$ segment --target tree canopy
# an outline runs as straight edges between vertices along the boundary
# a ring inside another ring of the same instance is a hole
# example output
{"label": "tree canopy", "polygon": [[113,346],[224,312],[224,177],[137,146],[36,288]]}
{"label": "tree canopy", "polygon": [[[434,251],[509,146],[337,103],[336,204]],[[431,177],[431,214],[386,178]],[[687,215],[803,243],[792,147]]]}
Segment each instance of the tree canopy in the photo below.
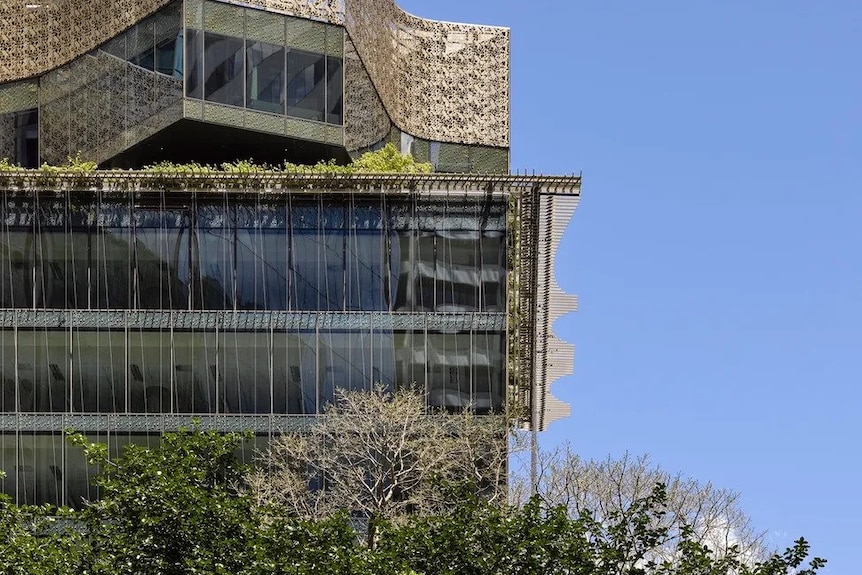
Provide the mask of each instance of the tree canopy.
{"label": "tree canopy", "polygon": [[[21,575],[65,574],[116,575],[505,575],[815,575],[826,561],[809,557],[810,546],[803,538],[782,552],[755,559],[737,544],[717,550],[698,534],[698,528],[674,501],[673,485],[662,481],[665,477],[646,474],[643,481],[660,480],[619,500],[619,505],[601,507],[575,506],[557,496],[537,494],[509,503],[485,483],[446,473],[448,462],[417,436],[422,432],[439,445],[438,451],[463,450],[459,465],[475,464],[478,471],[491,469],[487,442],[494,438],[471,426],[485,425],[474,413],[428,413],[408,394],[388,394],[381,390],[364,396],[344,395],[322,419],[319,429],[297,442],[294,447],[314,450],[313,442],[352,442],[340,446],[355,451],[331,459],[300,456],[296,450],[271,450],[261,458],[256,471],[239,460],[238,450],[251,435],[209,431],[196,427],[166,434],[155,448],[130,444],[112,457],[107,446],[72,433],[69,439],[98,470],[99,501],[85,502],[80,509],[14,505],[8,496],[0,494],[0,572]],[[271,498],[256,481],[280,481],[281,465],[298,475],[297,491]],[[442,472],[391,479],[419,457],[430,457],[428,465]],[[318,507],[301,506],[289,498],[323,498],[340,494]],[[427,493],[445,505],[422,505],[414,496]],[[357,498],[339,489],[369,489],[368,498]],[[441,433],[422,426],[426,417]],[[338,432],[356,436],[342,440],[331,434]],[[317,480],[317,495],[307,488]]]}

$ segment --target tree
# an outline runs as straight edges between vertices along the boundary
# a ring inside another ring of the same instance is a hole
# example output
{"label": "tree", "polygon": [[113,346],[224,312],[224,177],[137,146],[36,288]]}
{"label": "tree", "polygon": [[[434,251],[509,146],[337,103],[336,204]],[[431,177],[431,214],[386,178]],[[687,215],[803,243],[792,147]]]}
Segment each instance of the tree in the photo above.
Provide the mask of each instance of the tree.
{"label": "tree", "polygon": [[[80,573],[89,561],[88,545],[80,530],[75,529],[71,521],[75,512],[66,508],[58,508],[48,505],[35,506],[29,505],[16,506],[6,494],[0,492],[0,573],[11,575],[70,575]],[[0,470],[0,480],[4,473]]]}
{"label": "tree", "polygon": [[826,563],[816,557],[804,566],[809,550],[808,543],[800,539],[792,548],[753,564],[741,557],[738,549],[731,548],[719,558],[709,549],[690,538],[691,531],[686,528],[673,545],[674,557],[668,560],[655,557],[649,552],[659,542],[667,539],[667,526],[661,519],[665,512],[667,493],[664,485],[658,483],[644,497],[638,498],[619,512],[612,512],[601,521],[587,512],[573,517],[565,506],[548,504],[538,496],[531,497],[521,506],[499,506],[464,493],[453,507],[442,513],[415,519],[406,524],[384,527],[390,531],[381,540],[378,551],[400,560],[396,568],[413,570],[428,575],[784,575],[813,575]]}
{"label": "tree", "polygon": [[438,512],[451,503],[446,485],[467,481],[491,501],[504,500],[507,460],[507,436],[503,418],[496,416],[478,416],[468,410],[454,414],[431,412],[426,408],[424,395],[410,388],[391,392],[379,387],[371,391],[342,391],[306,435],[285,435],[273,441],[258,467],[248,478],[259,504],[275,505],[289,515],[304,518],[322,518],[341,510],[368,519],[368,544],[373,547],[377,523],[384,520]]}
{"label": "tree", "polygon": [[[695,539],[691,527],[683,525],[672,541],[667,521],[668,490],[659,482],[645,495],[598,518],[586,510],[575,515],[564,505],[550,503],[535,495],[518,506],[491,499],[468,484],[449,483],[437,488],[446,505],[424,514],[410,513],[388,519],[381,516],[375,524],[380,535],[375,546],[361,543],[352,518],[342,512],[306,519],[286,516],[278,510],[258,506],[243,487],[244,467],[234,455],[243,436],[193,430],[166,434],[158,447],[129,446],[109,459],[107,446],[89,443],[82,435],[72,438],[102,470],[97,480],[103,491],[101,499],[78,510],[12,505],[8,496],[0,495],[0,572],[21,575],[70,574],[185,575],[519,575],[815,575],[825,562],[815,557],[806,564],[810,548],[802,538],[786,551],[752,563],[735,546],[718,555]],[[670,554],[663,558],[651,552],[659,542],[666,542]]]}
{"label": "tree", "polygon": [[[628,454],[619,459],[610,458],[600,461],[585,461],[573,452],[570,446],[565,445],[557,450],[540,455],[536,492],[543,500],[564,506],[573,517],[589,514],[601,522],[624,513],[637,501],[647,497],[658,483],[665,486],[664,513],[651,519],[651,526],[662,529],[663,536],[650,551],[656,560],[669,560],[675,556],[679,542],[685,539],[690,543],[705,546],[720,559],[733,548],[738,557],[753,563],[770,556],[764,544],[764,534],[754,530],[748,517],[739,506],[740,495],[736,492],[718,488],[709,483],[702,483],[679,474],[672,474],[652,464],[647,456],[634,457]],[[525,501],[533,491],[530,478],[522,474],[513,477],[512,493],[515,500]]]}
{"label": "tree", "polygon": [[248,552],[257,533],[258,523],[255,517],[253,501],[242,489],[245,468],[236,459],[235,452],[244,438],[239,434],[222,434],[194,429],[164,435],[159,446],[149,447],[130,444],[117,456],[110,458],[107,445],[89,442],[86,437],[77,434],[69,437],[73,443],[83,448],[89,463],[102,469],[94,481],[101,489],[100,499],[87,505],[80,517],[90,539],[95,559],[93,569],[94,573],[131,574],[239,573],[248,562]]}

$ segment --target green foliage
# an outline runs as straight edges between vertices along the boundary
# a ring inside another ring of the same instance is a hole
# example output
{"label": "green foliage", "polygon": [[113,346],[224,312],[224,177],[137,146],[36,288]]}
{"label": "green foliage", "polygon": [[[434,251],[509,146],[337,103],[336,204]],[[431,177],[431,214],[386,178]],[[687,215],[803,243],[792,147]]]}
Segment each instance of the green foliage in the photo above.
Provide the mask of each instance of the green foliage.
{"label": "green foliage", "polygon": [[70,575],[79,573],[89,560],[89,550],[86,540],[80,531],[75,529],[71,520],[74,516],[71,510],[63,508],[59,509],[49,506],[15,506],[7,495],[0,493],[0,572],[10,575]]}
{"label": "green foliage", "polygon": [[431,163],[418,163],[410,154],[402,155],[392,143],[387,143],[382,149],[364,154],[350,165],[351,172],[386,172],[409,173],[428,173],[432,171]]}
{"label": "green foliage", "polygon": [[666,528],[654,526],[653,517],[664,513],[666,495],[664,485],[658,484],[650,495],[636,501],[631,507],[600,522],[588,514],[572,519],[563,505],[550,505],[533,496],[521,509],[495,506],[466,494],[461,504],[445,514],[420,519],[398,527],[390,526],[381,541],[379,552],[398,559],[397,567],[431,575],[557,575],[572,574],[595,575],[791,575],[814,575],[826,562],[816,557],[804,566],[810,548],[802,538],[791,548],[760,563],[751,563],[735,549],[718,559],[708,548],[692,540],[690,528],[680,541],[673,561],[658,561],[651,552],[657,543],[666,539]]}
{"label": "green foliage", "polygon": [[303,520],[278,515],[277,509],[260,507],[242,486],[245,469],[234,453],[247,435],[214,433],[195,428],[165,435],[159,448],[128,445],[120,455],[110,459],[106,445],[90,443],[84,436],[71,434],[70,441],[84,450],[89,462],[103,470],[97,479],[103,498],[80,511],[42,506],[14,506],[7,495],[0,494],[0,573],[15,575],[82,574],[183,575],[603,575],[815,575],[826,563],[819,557],[807,561],[810,549],[805,539],[760,563],[751,563],[735,549],[717,559],[708,547],[694,541],[692,528],[685,528],[672,560],[659,560],[650,553],[656,542],[666,539],[665,529],[652,519],[665,512],[666,492],[660,483],[651,494],[600,521],[587,514],[572,518],[565,507],[534,497],[519,508],[495,504],[477,496],[468,487],[453,487],[452,506],[442,512],[391,523],[382,520],[380,541],[374,549],[366,546],[354,527],[356,519],[339,512],[323,519]]}
{"label": "green foliage", "polygon": [[82,515],[92,542],[96,559],[93,569],[94,573],[130,574],[238,573],[246,564],[246,552],[257,533],[253,502],[240,488],[245,468],[238,463],[234,454],[244,437],[237,434],[222,434],[194,429],[165,435],[160,446],[153,448],[127,444],[119,458],[110,460],[106,445],[90,443],[84,436],[70,435],[70,442],[83,448],[89,463],[103,470],[95,481],[102,491],[101,499],[87,507]]}
{"label": "green foliage", "polygon": [[[182,164],[169,161],[162,161],[137,171],[142,173],[175,176],[199,177],[220,174],[244,175],[271,174],[330,174],[383,173],[429,173],[433,170],[431,164],[418,162],[409,154],[403,156],[391,142],[379,150],[365,153],[359,158],[347,165],[341,165],[332,160],[319,162],[313,165],[303,165],[286,162],[280,167],[256,163],[252,160],[240,160],[222,163],[219,167],[204,165],[195,162]],[[59,175],[72,173],[82,175],[90,174],[99,168],[95,162],[83,159],[79,151],[74,157],[70,156],[62,165],[56,166],[44,164],[38,169],[40,173],[46,180]],[[12,165],[8,159],[2,158],[0,162],[0,171],[20,171],[25,170],[19,166]]]}

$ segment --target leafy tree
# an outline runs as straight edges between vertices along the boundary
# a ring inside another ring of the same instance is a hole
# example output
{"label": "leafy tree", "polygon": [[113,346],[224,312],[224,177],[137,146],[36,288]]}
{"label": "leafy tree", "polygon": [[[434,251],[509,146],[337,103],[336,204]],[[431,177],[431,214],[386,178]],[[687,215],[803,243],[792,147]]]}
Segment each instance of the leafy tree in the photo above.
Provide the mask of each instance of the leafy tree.
{"label": "leafy tree", "polygon": [[[127,446],[120,455],[109,459],[107,445],[93,444],[79,434],[71,437],[102,470],[97,480],[103,497],[80,511],[40,506],[13,506],[9,497],[0,494],[0,572],[21,575],[74,574],[211,575],[477,575],[815,575],[826,562],[817,558],[808,561],[810,546],[802,538],[789,549],[754,562],[735,545],[719,554],[699,540],[692,525],[670,526],[663,517],[671,511],[669,489],[659,482],[649,492],[600,516],[585,510],[574,514],[569,507],[534,496],[519,505],[507,505],[481,496],[469,483],[438,488],[447,504],[424,513],[380,518],[375,525],[381,534],[375,546],[362,545],[351,517],[338,511],[307,519],[286,516],[277,509],[258,506],[242,484],[247,471],[234,455],[244,436],[203,431],[197,428],[165,435],[160,447]],[[669,556],[651,553],[658,543],[668,545]],[[679,530],[671,542],[668,532]]]}
{"label": "leafy tree", "polygon": [[733,547],[719,557],[708,547],[692,539],[692,530],[686,527],[674,545],[674,558],[668,559],[655,556],[650,552],[659,541],[667,540],[667,527],[659,520],[666,511],[667,493],[665,485],[657,484],[646,496],[636,499],[631,505],[600,520],[588,513],[573,517],[564,505],[548,505],[535,495],[519,507],[501,507],[464,493],[460,503],[444,513],[416,519],[406,524],[385,527],[390,531],[381,539],[379,551],[399,557],[401,569],[412,569],[425,575],[789,575],[814,575],[826,562],[816,557],[806,565],[809,549],[808,543],[801,539],[783,553],[752,563]]}
{"label": "leafy tree", "polygon": [[159,447],[127,445],[119,457],[110,459],[107,445],[90,442],[82,435],[71,435],[70,440],[83,448],[89,462],[102,470],[95,482],[101,489],[101,498],[87,506],[81,516],[90,538],[96,559],[93,568],[94,573],[131,574],[239,573],[248,562],[247,553],[257,533],[253,502],[241,489],[245,470],[236,459],[235,452],[244,438],[238,434],[223,434],[194,430],[165,434]]}
{"label": "leafy tree", "polygon": [[[87,542],[80,530],[76,529],[72,521],[74,514],[71,510],[49,506],[16,506],[6,494],[0,493],[0,573],[11,575],[70,575],[79,573],[87,564],[89,559]],[[4,478],[0,471],[0,479]]]}

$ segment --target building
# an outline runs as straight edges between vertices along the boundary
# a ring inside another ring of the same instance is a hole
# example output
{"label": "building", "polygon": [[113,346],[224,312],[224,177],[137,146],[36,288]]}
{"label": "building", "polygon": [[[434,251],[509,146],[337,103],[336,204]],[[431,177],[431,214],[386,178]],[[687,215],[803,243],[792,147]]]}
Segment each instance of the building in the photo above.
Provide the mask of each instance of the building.
{"label": "building", "polygon": [[555,338],[550,325],[576,303],[557,288],[552,274],[556,249],[580,195],[579,177],[508,176],[508,30],[428,21],[405,14],[389,0],[215,2],[198,0],[56,0],[0,7],[0,156],[30,167],[80,153],[107,168],[137,168],[162,160],[214,163],[248,157],[268,163],[344,160],[389,141],[435,167],[439,174],[198,174],[120,170],[89,173],[14,170],[0,172],[0,466],[6,474],[0,488],[22,502],[76,503],[96,496],[82,455],[62,440],[62,429],[80,430],[118,450],[126,442],[147,442],[198,417],[206,428],[254,431],[262,443],[272,434],[303,429],[340,388],[366,388],[372,384],[421,386],[433,407],[507,410],[537,430],[569,411],[548,392],[553,380],[571,371],[573,349]]}

